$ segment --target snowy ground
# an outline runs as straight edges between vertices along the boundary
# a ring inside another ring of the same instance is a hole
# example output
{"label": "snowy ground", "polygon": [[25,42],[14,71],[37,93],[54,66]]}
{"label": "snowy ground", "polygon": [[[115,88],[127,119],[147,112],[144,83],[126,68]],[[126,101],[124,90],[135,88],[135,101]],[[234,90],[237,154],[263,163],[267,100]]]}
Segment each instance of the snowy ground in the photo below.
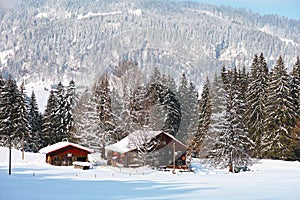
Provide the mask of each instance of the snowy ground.
{"label": "snowy ground", "polygon": [[12,150],[12,175],[8,176],[8,149],[0,147],[0,200],[9,200],[22,199],[26,200],[59,199],[70,199],[74,200],[79,199],[130,199],[134,200],[149,199],[216,199],[229,200],[239,199],[268,200],[299,199],[300,193],[299,187],[300,183],[300,163],[279,161],[263,160],[251,167],[252,171],[235,174],[229,174],[226,170],[214,171],[203,169],[198,169],[198,174],[184,173],[158,172],[147,168],[137,169],[120,169],[103,166],[88,170],[75,169],[72,167],[59,167],[51,166],[45,163],[45,155],[29,153],[25,153],[25,160],[21,161],[21,153],[16,150]]}

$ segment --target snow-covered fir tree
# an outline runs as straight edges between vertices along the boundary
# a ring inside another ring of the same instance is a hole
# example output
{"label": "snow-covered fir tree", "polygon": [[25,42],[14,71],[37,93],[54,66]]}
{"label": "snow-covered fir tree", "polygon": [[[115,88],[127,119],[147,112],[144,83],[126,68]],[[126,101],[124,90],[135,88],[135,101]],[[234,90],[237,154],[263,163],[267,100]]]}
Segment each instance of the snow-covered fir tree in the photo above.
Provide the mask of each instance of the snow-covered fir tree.
{"label": "snow-covered fir tree", "polygon": [[191,116],[190,116],[188,132],[190,135],[191,136],[195,134],[197,130],[198,127],[199,111],[198,93],[195,86],[192,82],[190,82],[189,89],[189,98],[190,112]]}
{"label": "snow-covered fir tree", "polygon": [[57,132],[58,132],[57,126],[58,128],[57,121],[58,121],[56,112],[57,110],[57,99],[55,94],[53,90],[51,90],[49,96],[47,103],[45,112],[43,118],[43,128],[42,126],[43,132],[42,130],[43,136],[41,136],[45,139],[43,139],[44,143],[43,146],[47,146],[61,141],[61,139]]}
{"label": "snow-covered fir tree", "polygon": [[83,145],[95,150],[95,151],[102,152],[102,158],[104,158],[104,147],[109,141],[110,137],[106,131],[102,129],[101,123],[98,112],[97,108],[97,104],[92,92],[87,89],[82,94],[80,100],[79,98],[79,103],[76,110],[78,118],[76,118],[76,132],[73,136],[76,141]]}
{"label": "snow-covered fir tree", "polygon": [[17,116],[15,121],[16,133],[16,137],[17,137],[19,141],[18,144],[18,148],[21,148],[24,153],[27,142],[28,143],[30,138],[29,137],[28,118],[28,108],[26,100],[26,96],[24,83],[22,83],[20,87],[20,89],[17,96],[16,109],[16,116]]}
{"label": "snow-covered fir tree", "polygon": [[207,79],[203,87],[201,98],[199,102],[199,109],[198,124],[197,129],[193,136],[192,137],[191,144],[192,142],[190,149],[191,147],[193,151],[197,157],[201,157],[200,152],[203,146],[203,142],[207,134],[209,128],[211,115],[212,114],[211,107],[210,85],[209,79]]}
{"label": "snow-covered fir tree", "polygon": [[189,100],[189,84],[188,79],[185,73],[183,73],[181,77],[178,90],[178,94],[179,100],[181,107],[181,115],[180,126],[178,132],[177,138],[181,141],[187,142],[186,141],[188,140],[189,136],[189,131],[188,133],[190,123],[189,121],[191,116]]}
{"label": "snow-covered fir tree", "polygon": [[[225,108],[223,116],[223,120],[219,130],[213,137],[210,134],[209,136],[212,141],[212,146],[209,152],[209,162],[214,166],[225,167],[229,167],[229,171],[233,172],[233,166],[247,165],[251,161],[250,154],[251,146],[253,145],[251,140],[245,127],[246,126],[240,111],[240,107],[243,103],[238,93],[237,84],[237,70],[235,69],[227,73],[222,70],[222,79],[223,83],[227,85],[225,91]],[[212,113],[212,121],[214,117]]]}
{"label": "snow-covered fir tree", "polygon": [[263,129],[265,125],[266,111],[267,91],[268,83],[268,68],[265,61],[263,54],[258,57],[256,54],[251,65],[251,70],[249,79],[249,83],[246,94],[247,106],[246,114],[247,118],[247,123],[252,140],[256,143],[254,155],[261,158],[261,141],[264,133]]}
{"label": "snow-covered fir tree", "polygon": [[35,93],[33,90],[29,101],[28,110],[28,125],[30,133],[29,136],[29,142],[26,149],[28,151],[38,152],[39,149],[43,148],[43,144],[42,125],[42,116],[40,112],[39,114],[39,110]]}
{"label": "snow-covered fir tree", "polygon": [[289,82],[289,78],[287,72],[284,62],[281,56],[277,59],[277,62],[272,71],[270,79],[268,86],[268,91],[267,106],[266,110],[267,114],[265,121],[266,126],[265,127],[264,134],[262,138],[262,152],[263,156],[267,158],[284,159],[295,159],[295,154],[294,150],[295,142],[291,135],[291,130],[295,125],[297,114],[291,94]]}
{"label": "snow-covered fir tree", "polygon": [[0,131],[0,146],[5,146],[6,142],[6,134],[4,134],[5,123],[5,119],[4,110],[6,105],[4,99],[4,87],[6,82],[5,79],[4,80],[1,74],[0,76],[0,112]]}
{"label": "snow-covered fir tree", "polygon": [[208,132],[203,143],[203,149],[201,149],[201,154],[208,155],[210,155],[213,150],[212,148],[214,144],[215,144],[217,139],[221,134],[224,128],[225,116],[226,112],[225,95],[226,93],[224,85],[222,80],[220,76],[215,75],[215,77],[211,86],[210,97],[211,95],[211,117]]}
{"label": "snow-covered fir tree", "polygon": [[55,113],[56,115],[56,119],[57,121],[55,122],[57,126],[56,130],[57,140],[57,141],[61,141],[65,139],[69,139],[69,136],[67,130],[67,117],[66,119],[67,113],[67,108],[66,93],[63,84],[60,82],[59,82],[55,91],[56,101],[57,99],[57,105]]}
{"label": "snow-covered fir tree", "polygon": [[1,130],[2,136],[4,141],[3,142],[4,146],[9,146],[17,148],[21,147],[19,146],[21,142],[17,130],[17,126],[19,118],[18,108],[20,104],[18,104],[19,98],[19,93],[15,80],[12,79],[12,77],[9,77],[4,86],[1,92],[1,116],[2,126],[0,132]]}
{"label": "snow-covered fir tree", "polygon": [[74,122],[74,109],[76,105],[77,99],[76,94],[76,90],[75,81],[73,80],[71,80],[68,87],[67,88],[65,96],[65,112],[64,119],[65,117],[64,123],[66,127],[65,128],[67,137],[70,138],[72,138],[71,137],[75,131]]}
{"label": "snow-covered fir tree", "polygon": [[115,142],[119,140],[117,135],[114,131],[116,127],[116,120],[112,111],[111,98],[111,94],[110,87],[109,78],[108,74],[103,74],[95,83],[92,89],[92,97],[94,102],[95,100],[96,104],[96,108],[100,122],[101,129],[106,132],[109,136],[110,137],[110,141]]}
{"label": "snow-covered fir tree", "polygon": [[161,99],[163,107],[166,112],[165,122],[164,125],[163,130],[170,134],[174,136],[176,136],[180,127],[182,117],[181,110],[181,106],[179,100],[176,95],[176,94],[167,87],[166,86],[162,86],[161,90],[159,92],[162,97]]}
{"label": "snow-covered fir tree", "polygon": [[300,60],[298,55],[296,62],[293,66],[293,68],[290,77],[290,84],[291,94],[290,94],[293,99],[293,105],[295,109],[297,112],[297,118],[299,118],[300,114]]}

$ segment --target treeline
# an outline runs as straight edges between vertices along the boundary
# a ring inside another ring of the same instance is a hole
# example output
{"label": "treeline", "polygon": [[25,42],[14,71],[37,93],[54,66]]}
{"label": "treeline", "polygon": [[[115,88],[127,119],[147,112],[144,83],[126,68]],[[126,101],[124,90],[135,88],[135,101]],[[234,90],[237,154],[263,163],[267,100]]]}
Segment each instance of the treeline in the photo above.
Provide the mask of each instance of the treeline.
{"label": "treeline", "polygon": [[220,75],[216,75],[212,83],[208,79],[205,83],[199,104],[199,124],[197,132],[192,136],[190,141],[191,153],[199,157],[208,157],[213,165],[224,166],[232,166],[233,163],[237,165],[245,165],[251,161],[250,157],[290,160],[296,159],[299,154],[299,116],[300,112],[299,108],[300,78],[300,63],[299,56],[292,70],[289,74],[281,56],[279,57],[274,67],[270,71],[262,53],[260,56],[255,55],[251,66],[250,73],[246,72],[245,67],[241,69],[234,68],[230,69],[223,67]]}
{"label": "treeline", "polygon": [[34,92],[30,98],[26,98],[24,84],[18,89],[14,80],[1,78],[0,84],[1,134],[1,146],[7,146],[11,143],[14,148],[23,148],[28,151],[36,151],[45,146],[67,139],[84,145],[101,152],[104,158],[104,147],[120,140],[135,130],[164,130],[189,145],[189,154],[196,157],[207,158],[212,164],[223,167],[234,164],[244,165],[250,162],[252,157],[292,160],[299,158],[299,149],[300,81],[300,62],[298,57],[292,71],[288,73],[283,60],[279,57],[274,67],[270,70],[263,55],[254,57],[249,73],[244,67],[240,69],[235,68],[227,69],[223,67],[221,73],[212,80],[206,79],[200,98],[194,84],[188,80],[187,75],[183,73],[177,83],[171,76],[162,74],[157,68],[149,75],[139,68],[135,62],[123,61],[116,66],[109,68],[109,72],[103,73],[95,82],[91,88],[87,88],[79,94],[75,91],[75,82],[71,81],[67,87],[59,83],[56,88],[50,91],[46,109],[43,114],[39,113]]}
{"label": "treeline", "polygon": [[198,95],[195,87],[187,78],[183,73],[178,86],[173,78],[164,75],[156,68],[150,76],[141,71],[136,63],[124,61],[114,68],[112,73],[103,73],[95,82],[91,88],[88,88],[79,94],[75,90],[75,82],[71,81],[67,87],[63,86],[60,82],[50,93],[44,114],[39,113],[37,102],[34,91],[30,98],[26,97],[25,92],[24,83],[19,90],[15,81],[10,78],[6,80],[1,78],[1,110],[7,115],[1,115],[1,131],[0,136],[1,146],[8,146],[10,143],[15,148],[36,152],[41,148],[61,141],[65,139],[71,141],[81,144],[104,153],[104,147],[109,144],[115,143],[125,137],[131,132],[138,130],[163,130],[179,138],[180,140],[187,141],[189,133],[195,132],[196,126],[198,103]]}
{"label": "treeline", "polygon": [[173,135],[182,140],[188,141],[188,133],[195,132],[198,104],[197,106],[198,96],[195,86],[187,80],[186,74],[182,74],[180,82],[178,86],[172,77],[163,75],[156,67],[150,76],[142,72],[135,63],[125,61],[120,63],[111,74],[104,73],[96,82],[91,89],[88,89],[82,94],[76,109],[76,133],[74,137],[78,142],[91,148],[104,152],[104,147],[109,144],[114,143],[125,137],[131,132],[138,130],[163,130]]}
{"label": "treeline", "polygon": [[18,89],[16,82],[10,77],[6,80],[1,77],[0,80],[0,108],[1,112],[0,117],[0,146],[7,146],[11,145],[13,148],[22,149],[29,151],[36,152],[43,147],[61,141],[65,138],[67,139],[71,138],[72,132],[74,130],[73,117],[73,108],[75,104],[75,85],[74,81],[70,81],[70,84],[66,89],[60,82],[55,90],[51,90],[45,113],[41,114],[39,110],[36,97],[33,91],[30,98],[27,97],[25,93],[25,88],[23,82]]}

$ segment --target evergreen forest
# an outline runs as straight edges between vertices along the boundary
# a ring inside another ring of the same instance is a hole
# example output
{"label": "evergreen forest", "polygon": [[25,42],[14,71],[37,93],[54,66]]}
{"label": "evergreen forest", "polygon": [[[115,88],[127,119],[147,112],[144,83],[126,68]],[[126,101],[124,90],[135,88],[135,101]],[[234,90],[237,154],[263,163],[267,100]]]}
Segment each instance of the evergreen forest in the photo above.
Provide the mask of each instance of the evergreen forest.
{"label": "evergreen forest", "polygon": [[162,130],[172,135],[189,147],[188,152],[190,156],[200,158],[207,158],[208,162],[217,167],[226,167],[232,164],[246,165],[252,162],[252,158],[263,158],[287,160],[295,160],[300,158],[300,62],[299,56],[295,61],[291,71],[287,71],[287,67],[280,55],[274,66],[268,66],[263,53],[254,56],[251,66],[247,67],[222,67],[221,71],[211,79],[207,78],[200,92],[195,85],[189,78],[186,73],[182,73],[177,83],[169,74],[163,74],[158,68],[154,68],[150,74],[143,74],[137,63],[129,61],[122,61],[116,67],[99,75],[91,87],[77,89],[75,81],[71,80],[66,87],[60,82],[49,92],[49,96],[44,113],[40,113],[35,93],[28,95],[23,83],[18,87],[12,76],[6,78],[0,77],[0,145],[24,150],[30,152],[37,152],[43,147],[65,140],[81,144],[102,153],[102,157],[105,157],[104,147],[119,141],[135,130]]}

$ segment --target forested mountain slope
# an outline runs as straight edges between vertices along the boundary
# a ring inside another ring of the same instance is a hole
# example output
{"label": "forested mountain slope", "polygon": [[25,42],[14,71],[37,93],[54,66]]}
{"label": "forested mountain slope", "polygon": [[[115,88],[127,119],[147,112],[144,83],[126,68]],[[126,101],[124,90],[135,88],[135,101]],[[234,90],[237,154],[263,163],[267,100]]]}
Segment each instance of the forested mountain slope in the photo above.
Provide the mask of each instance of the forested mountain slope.
{"label": "forested mountain slope", "polygon": [[290,69],[300,52],[300,21],[277,16],[261,16],[250,11],[242,9],[235,9],[228,7],[220,7],[192,2],[184,2],[157,0],[129,1],[107,0],[20,0],[12,6],[2,7],[0,11],[0,68],[3,74],[11,74],[19,81],[26,81],[26,83],[49,80],[54,83],[63,80],[75,79],[78,85],[91,85],[97,76],[105,70],[113,70],[116,65],[124,60],[135,61],[142,70],[151,71],[157,66],[162,72],[178,78],[183,70],[196,85],[202,84],[205,76],[217,73],[223,65],[230,67],[236,66],[240,67],[244,65],[249,67],[254,55],[262,52],[268,60],[269,67],[273,66],[280,54]]}

